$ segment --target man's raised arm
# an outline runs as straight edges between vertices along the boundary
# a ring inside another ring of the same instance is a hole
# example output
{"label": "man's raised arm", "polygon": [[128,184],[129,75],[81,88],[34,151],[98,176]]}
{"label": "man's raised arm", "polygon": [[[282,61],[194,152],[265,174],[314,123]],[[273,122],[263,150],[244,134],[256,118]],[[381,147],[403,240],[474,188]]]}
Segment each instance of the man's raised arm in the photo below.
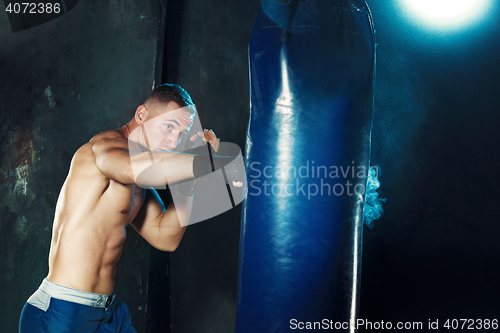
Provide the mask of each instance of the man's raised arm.
{"label": "man's raised arm", "polygon": [[104,138],[95,142],[92,147],[96,165],[100,172],[107,177],[123,184],[135,184],[143,186],[161,187],[169,183],[175,183],[184,180],[193,178],[193,155],[164,151],[149,151],[133,154],[129,153],[129,144],[128,139],[121,137],[115,138]]}
{"label": "man's raised arm", "polygon": [[172,202],[166,210],[161,200],[155,190],[152,189],[147,191],[145,201],[136,217],[131,223],[134,229],[151,245],[161,251],[174,251],[178,246],[182,238],[189,220],[191,209],[191,197],[184,197],[183,200],[177,200],[176,206]]}

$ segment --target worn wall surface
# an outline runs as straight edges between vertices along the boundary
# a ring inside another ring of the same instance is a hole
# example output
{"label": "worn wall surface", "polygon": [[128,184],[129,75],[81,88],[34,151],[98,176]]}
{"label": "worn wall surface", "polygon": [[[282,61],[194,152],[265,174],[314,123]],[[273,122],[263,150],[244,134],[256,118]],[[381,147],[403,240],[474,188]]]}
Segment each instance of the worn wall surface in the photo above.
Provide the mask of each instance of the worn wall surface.
{"label": "worn wall surface", "polygon": [[[234,142],[244,150],[245,136],[249,113],[248,45],[256,16],[260,6],[260,0],[244,1],[209,1],[188,0],[182,1],[168,1],[167,22],[165,80],[182,85],[191,95],[199,113],[202,126],[213,129],[222,141]],[[171,333],[203,333],[210,332],[227,333],[234,332],[236,309],[237,271],[241,205],[215,218],[189,226],[179,248],[170,257],[171,297]]]}
{"label": "worn wall surface", "polygon": [[[151,0],[147,1],[83,0],[66,14],[53,21],[13,34],[2,2],[0,6],[0,207],[0,332],[15,332],[24,302],[36,289],[48,271],[48,255],[56,200],[67,173],[73,153],[94,135],[102,131],[120,127],[132,117],[135,109],[149,94],[161,67],[156,66],[158,42],[162,34],[164,7],[159,1]],[[116,292],[119,298],[129,305],[136,327],[142,332],[145,324],[146,285],[149,267],[149,246],[139,239],[134,230],[128,230],[128,237],[118,269]]]}

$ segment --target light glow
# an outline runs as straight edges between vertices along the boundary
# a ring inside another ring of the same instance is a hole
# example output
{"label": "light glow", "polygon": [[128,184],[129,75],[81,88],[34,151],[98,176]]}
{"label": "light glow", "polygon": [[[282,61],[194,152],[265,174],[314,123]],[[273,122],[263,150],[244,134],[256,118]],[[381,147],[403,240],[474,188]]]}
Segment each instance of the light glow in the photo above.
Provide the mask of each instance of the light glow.
{"label": "light glow", "polygon": [[408,12],[412,16],[417,15],[428,24],[443,28],[454,28],[468,24],[477,19],[482,14],[485,12],[492,0],[401,0],[405,2]]}

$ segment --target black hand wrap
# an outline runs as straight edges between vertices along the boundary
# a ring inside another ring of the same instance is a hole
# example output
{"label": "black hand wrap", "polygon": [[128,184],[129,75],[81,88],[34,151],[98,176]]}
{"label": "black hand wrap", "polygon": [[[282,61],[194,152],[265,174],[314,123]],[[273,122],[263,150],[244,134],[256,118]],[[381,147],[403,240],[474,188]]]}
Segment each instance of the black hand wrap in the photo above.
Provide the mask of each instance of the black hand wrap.
{"label": "black hand wrap", "polygon": [[240,150],[238,146],[234,144],[222,142],[220,143],[218,151],[216,152],[208,145],[188,150],[184,153],[194,154],[196,155],[193,160],[193,173],[196,179],[197,178],[204,176],[222,168],[225,167],[227,177],[227,181],[230,185],[234,181],[239,182],[243,182],[245,173],[244,172],[245,168],[243,159],[240,155]]}
{"label": "black hand wrap", "polygon": [[234,186],[233,182],[240,182],[244,183],[245,181],[245,168],[244,159],[241,157],[236,157],[232,162],[225,166],[224,165],[225,174],[227,178],[226,183]]}

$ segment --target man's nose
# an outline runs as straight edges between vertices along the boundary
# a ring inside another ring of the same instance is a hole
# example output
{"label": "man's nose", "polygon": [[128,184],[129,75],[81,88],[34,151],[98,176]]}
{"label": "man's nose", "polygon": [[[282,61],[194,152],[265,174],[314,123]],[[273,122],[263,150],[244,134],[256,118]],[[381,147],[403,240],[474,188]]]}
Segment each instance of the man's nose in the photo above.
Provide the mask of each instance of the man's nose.
{"label": "man's nose", "polygon": [[171,135],[167,138],[167,142],[170,147],[172,150],[176,148],[180,142],[181,141],[181,137],[179,133],[171,133]]}
{"label": "man's nose", "polygon": [[174,149],[176,148],[180,141],[181,140],[176,140],[178,141],[172,141],[171,144],[171,148]]}

